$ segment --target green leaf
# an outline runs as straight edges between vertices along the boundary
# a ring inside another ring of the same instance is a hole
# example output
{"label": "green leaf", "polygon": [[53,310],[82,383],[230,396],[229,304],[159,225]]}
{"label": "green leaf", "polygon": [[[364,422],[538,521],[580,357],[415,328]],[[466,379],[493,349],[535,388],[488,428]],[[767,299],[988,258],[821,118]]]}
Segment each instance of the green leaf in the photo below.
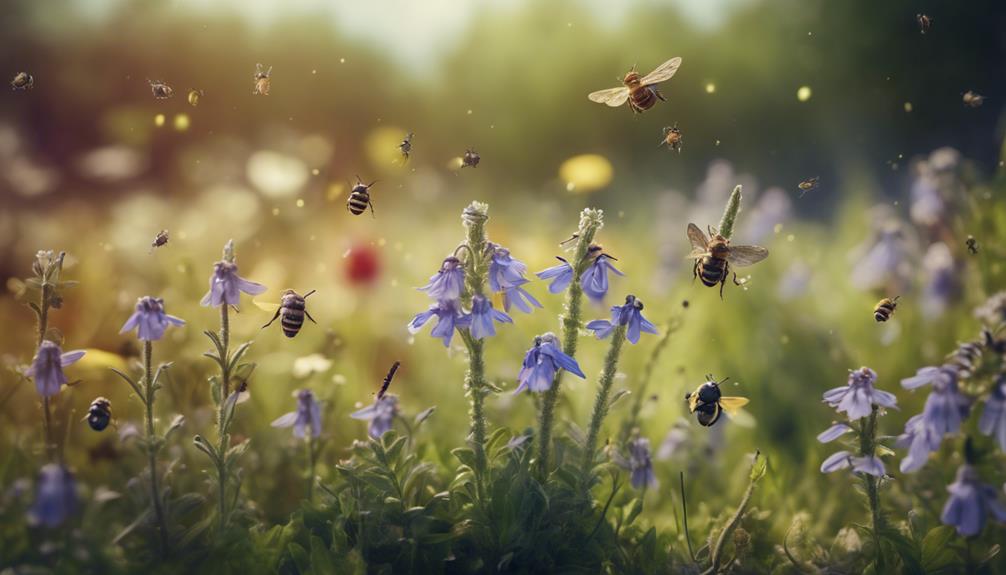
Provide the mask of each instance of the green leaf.
{"label": "green leaf", "polygon": [[416,415],[414,421],[414,425],[418,427],[420,425],[430,418],[436,410],[436,406],[431,406]]}
{"label": "green leaf", "polygon": [[315,575],[335,575],[336,570],[331,560],[331,556],[323,540],[315,535],[310,536],[310,555],[312,571]]}
{"label": "green leaf", "polygon": [[451,454],[455,456],[461,463],[473,469],[475,468],[475,453],[471,448],[463,447],[452,449]]}
{"label": "green leaf", "polygon": [[630,391],[626,389],[619,389],[610,399],[608,405],[609,409],[615,405],[619,401],[626,396],[630,395]]}
{"label": "green leaf", "polygon": [[145,394],[141,390],[138,384],[131,378],[126,374],[119,370],[115,368],[110,368],[111,370],[128,383],[140,400],[146,405],[146,399]]}
{"label": "green leaf", "polygon": [[625,516],[624,525],[631,525],[639,515],[643,509],[643,505],[642,500],[638,498],[634,498],[629,505]]}
{"label": "green leaf", "polygon": [[949,545],[956,535],[953,526],[941,525],[928,531],[923,539],[921,546],[921,560],[923,568],[928,572],[944,569],[958,560],[958,556]]}
{"label": "green leaf", "polygon": [[755,452],[755,460],[752,466],[749,478],[752,483],[759,481],[763,478],[767,471],[767,457],[762,456],[759,452]]}
{"label": "green leaf", "polygon": [[37,318],[40,318],[42,314],[40,309],[38,305],[34,302],[28,302],[28,306],[33,310],[36,315]]}
{"label": "green leaf", "polygon": [[999,555],[1002,547],[998,544],[993,544],[989,549],[980,563],[983,565],[989,562]]}
{"label": "green leaf", "polygon": [[232,354],[228,364],[228,371],[233,374],[235,369],[241,359],[253,342],[249,341],[240,345]]}
{"label": "green leaf", "polygon": [[216,449],[204,438],[200,435],[196,435],[193,439],[194,445],[209,456],[217,468],[221,468],[221,461]]}
{"label": "green leaf", "polygon": [[307,550],[302,546],[295,542],[290,542],[286,548],[298,570],[302,575],[311,573],[311,561]]}
{"label": "green leaf", "polygon": [[168,428],[163,435],[165,442],[172,433],[180,428],[184,425],[185,421],[185,417],[180,414],[176,414],[172,420]]}

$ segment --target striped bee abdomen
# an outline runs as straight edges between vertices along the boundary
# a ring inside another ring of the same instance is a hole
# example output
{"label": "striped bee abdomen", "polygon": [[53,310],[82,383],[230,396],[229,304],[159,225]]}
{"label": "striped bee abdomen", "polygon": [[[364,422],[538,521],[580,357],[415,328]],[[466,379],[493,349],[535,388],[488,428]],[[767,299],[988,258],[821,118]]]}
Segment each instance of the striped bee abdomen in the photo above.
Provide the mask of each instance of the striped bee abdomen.
{"label": "striped bee abdomen", "polygon": [[727,264],[726,260],[707,256],[700,260],[699,275],[703,284],[708,287],[712,287],[724,280],[727,276]]}
{"label": "striped bee abdomen", "polygon": [[657,98],[656,93],[650,88],[644,86],[631,92],[630,97],[634,106],[642,112],[651,108],[655,105]]}
{"label": "striped bee abdomen", "polygon": [[349,197],[347,202],[347,206],[350,212],[355,215],[360,215],[368,208],[370,201],[369,194],[366,190],[360,191],[354,190]]}
{"label": "striped bee abdomen", "polygon": [[281,324],[284,333],[288,338],[292,338],[297,335],[303,324],[305,315],[305,300],[301,297],[295,297],[285,296],[280,312]]}
{"label": "striped bee abdomen", "polygon": [[877,322],[884,322],[888,321],[893,313],[894,313],[897,306],[897,297],[893,299],[885,298],[878,302],[874,310],[874,317]]}

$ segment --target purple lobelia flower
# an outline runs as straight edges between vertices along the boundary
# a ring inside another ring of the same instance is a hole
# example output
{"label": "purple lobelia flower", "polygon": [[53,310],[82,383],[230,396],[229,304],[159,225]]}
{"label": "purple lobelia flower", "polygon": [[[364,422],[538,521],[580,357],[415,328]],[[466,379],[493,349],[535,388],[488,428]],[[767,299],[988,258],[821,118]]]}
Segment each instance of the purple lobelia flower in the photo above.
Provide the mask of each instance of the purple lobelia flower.
{"label": "purple lobelia flower", "polygon": [[885,473],[885,466],[880,458],[876,456],[866,456],[858,457],[853,455],[847,451],[839,451],[828,457],[822,464],[820,469],[822,473],[830,473],[839,470],[851,467],[853,472],[868,474],[878,477],[882,477]]}
{"label": "purple lobelia flower", "polygon": [[637,489],[643,489],[656,486],[658,482],[654,472],[651,455],[650,443],[647,438],[637,437],[627,441],[628,458],[625,457],[614,448],[609,449],[611,459],[619,466],[630,471],[630,481],[632,486]]}
{"label": "purple lobelia flower", "polygon": [[321,407],[310,390],[304,389],[296,392],[297,402],[297,409],[278,418],[271,423],[272,427],[282,428],[293,427],[293,435],[298,438],[305,438],[305,431],[309,429],[310,437],[318,437],[321,433]]}
{"label": "purple lobelia flower", "polygon": [[823,401],[833,407],[839,412],[845,412],[851,422],[871,414],[874,405],[889,408],[896,408],[897,404],[896,396],[883,390],[875,389],[874,385],[878,375],[871,369],[867,367],[863,367],[850,372],[847,385],[826,391],[823,395]]}
{"label": "purple lobelia flower", "polygon": [[1001,451],[1006,452],[1006,375],[1000,375],[997,380],[989,396],[986,400],[982,415],[979,422],[979,430],[985,435],[993,437],[997,442]]}
{"label": "purple lobelia flower", "polygon": [[431,277],[428,284],[418,289],[427,293],[430,297],[439,301],[448,300],[452,301],[458,299],[463,291],[464,283],[464,269],[458,257],[451,256],[444,260],[439,271]]}
{"label": "purple lobelia flower", "polygon": [[235,263],[227,261],[219,261],[214,264],[214,271],[209,280],[209,290],[201,301],[201,305],[216,307],[222,305],[238,306],[240,298],[240,291],[252,296],[264,293],[267,289],[264,285],[244,279],[238,275],[238,267]]}
{"label": "purple lobelia flower", "polygon": [[136,329],[138,339],[146,341],[160,340],[169,325],[180,326],[186,324],[183,320],[165,313],[163,299],[149,296],[145,296],[138,299],[133,313],[120,330],[120,334]]}
{"label": "purple lobelia flower", "polygon": [[919,370],[916,375],[910,378],[903,379],[901,383],[904,388],[912,390],[931,383],[932,389],[926,403],[922,415],[926,426],[941,437],[949,433],[956,433],[967,416],[970,408],[970,400],[960,392],[958,387],[959,367],[949,364],[938,367],[926,367]]}
{"label": "purple lobelia flower", "polygon": [[431,336],[442,339],[444,346],[449,348],[455,329],[469,326],[470,317],[462,314],[456,300],[442,300],[430,306],[428,310],[417,314],[408,325],[410,333],[416,334],[433,316],[437,317],[437,323],[431,331]]}
{"label": "purple lobelia flower", "polygon": [[67,384],[67,379],[62,368],[79,361],[86,354],[82,349],[63,353],[59,345],[49,340],[43,340],[38,349],[30,367],[25,371],[25,375],[34,379],[37,392],[44,397],[51,397],[57,395],[63,385]]}
{"label": "purple lobelia flower", "polygon": [[494,322],[507,323],[513,323],[513,320],[506,314],[493,308],[491,301],[483,295],[475,295],[472,299],[472,310],[468,317],[471,336],[477,340],[496,334]]}
{"label": "purple lobelia flower", "polygon": [[593,245],[588,249],[587,258],[593,257],[593,262],[581,274],[579,280],[584,293],[587,297],[596,302],[603,300],[609,288],[608,271],[624,277],[624,274],[615,268],[610,262],[616,259],[602,252],[601,246]]}
{"label": "purple lobelia flower", "polygon": [[524,263],[513,258],[508,249],[490,242],[487,247],[491,254],[488,276],[490,288],[495,292],[501,292],[510,287],[521,285],[527,281],[524,277],[527,267]]}
{"label": "purple lobelia flower", "polygon": [[853,431],[852,427],[844,423],[836,423],[826,430],[817,436],[817,440],[821,443],[828,443],[840,437],[845,434]]}
{"label": "purple lobelia flower", "polygon": [[377,439],[391,429],[394,419],[399,414],[398,397],[393,394],[386,394],[383,397],[376,399],[374,403],[355,412],[349,415],[355,419],[369,421],[368,432],[371,437]]}
{"label": "purple lobelia flower", "polygon": [[917,414],[909,419],[906,423],[904,433],[898,436],[895,445],[900,448],[908,448],[908,454],[900,463],[899,468],[904,473],[911,473],[919,470],[927,463],[929,454],[938,450],[942,441],[942,434],[938,433],[935,429],[927,424],[923,414]]}
{"label": "purple lobelia flower", "polygon": [[71,472],[61,465],[51,463],[44,466],[40,472],[35,501],[28,512],[28,520],[30,525],[40,525],[51,528],[58,526],[75,513],[78,507],[77,492],[77,484]]}
{"label": "purple lobelia flower", "polygon": [[955,481],[947,487],[950,496],[943,509],[940,519],[943,523],[954,527],[961,536],[968,537],[977,535],[983,531],[989,513],[998,521],[1006,523],[1006,507],[998,498],[997,490],[991,485],[983,483],[976,469],[967,463],[958,468]]}
{"label": "purple lobelia flower", "polygon": [[643,303],[633,295],[627,295],[624,305],[611,307],[612,317],[611,321],[605,320],[594,320],[585,325],[586,329],[592,331],[597,339],[603,339],[609,336],[616,326],[627,326],[626,338],[633,344],[638,343],[641,332],[653,334],[658,334],[656,327],[642,316]]}
{"label": "purple lobelia flower", "polygon": [[535,337],[533,347],[528,350],[518,376],[519,385],[514,394],[526,389],[533,392],[543,392],[550,389],[558,369],[564,369],[581,378],[586,378],[575,359],[566,354],[559,348],[558,339],[553,333],[549,332]]}
{"label": "purple lobelia flower", "polygon": [[548,289],[550,293],[555,294],[562,292],[569,286],[573,279],[574,274],[574,270],[572,266],[568,261],[561,257],[555,256],[561,263],[536,273],[536,276],[541,279],[552,279]]}

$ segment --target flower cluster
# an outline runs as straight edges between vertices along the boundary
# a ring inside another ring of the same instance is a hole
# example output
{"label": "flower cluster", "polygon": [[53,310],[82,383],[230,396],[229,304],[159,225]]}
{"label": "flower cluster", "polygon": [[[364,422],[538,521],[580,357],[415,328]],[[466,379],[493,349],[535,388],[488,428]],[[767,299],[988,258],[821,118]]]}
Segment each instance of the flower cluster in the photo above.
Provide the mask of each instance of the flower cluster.
{"label": "flower cluster", "polygon": [[355,412],[349,415],[355,419],[369,421],[368,428],[368,434],[373,438],[378,439],[391,429],[393,423],[395,418],[399,413],[398,398],[395,394],[387,394],[376,399],[374,403]]}
{"label": "flower cluster", "polygon": [[612,316],[610,321],[602,319],[590,321],[585,327],[594,334],[597,339],[607,338],[617,326],[627,326],[626,337],[633,344],[638,343],[642,331],[653,335],[658,333],[657,328],[642,315],[643,303],[633,295],[627,295],[625,301],[625,305],[611,307]]}
{"label": "flower cluster", "polygon": [[560,349],[558,338],[553,333],[549,332],[535,337],[533,346],[527,352],[518,376],[519,386],[514,393],[518,393],[526,389],[533,392],[543,392],[549,390],[559,369],[563,369],[583,379],[586,377],[575,360]]}
{"label": "flower cluster", "polygon": [[[604,253],[602,246],[593,243],[587,250],[586,258],[590,263],[579,275],[580,287],[591,301],[602,302],[609,288],[608,271],[620,276],[625,276],[610,262],[618,260],[608,254]],[[548,289],[553,294],[563,292],[573,280],[576,272],[573,265],[566,259],[556,256],[560,263],[535,274],[541,279],[552,279]]]}
{"label": "flower cluster", "polygon": [[267,288],[263,285],[243,278],[238,275],[238,265],[232,261],[223,260],[214,263],[214,271],[209,280],[209,290],[201,301],[201,305],[216,307],[221,305],[238,306],[241,292],[254,296],[265,292]]}
{"label": "flower cluster", "polygon": [[[882,477],[885,473],[884,462],[876,455],[875,442],[875,426],[876,416],[882,408],[896,408],[897,400],[893,394],[875,388],[877,374],[867,366],[850,372],[846,385],[826,391],[823,395],[823,401],[840,413],[846,413],[848,422],[837,422],[816,437],[820,443],[829,443],[851,432],[857,432],[860,448],[856,454],[848,450],[841,450],[826,458],[820,468],[822,473],[829,473],[842,469],[851,468],[853,472]],[[859,429],[850,424],[860,421]],[[860,420],[869,417],[868,425]]]}
{"label": "flower cluster", "polygon": [[295,411],[287,413],[273,421],[271,425],[278,428],[293,427],[293,433],[295,437],[300,438],[310,437],[315,438],[319,437],[321,433],[321,411],[320,404],[316,400],[312,391],[304,389],[294,393],[297,400],[297,407]]}
{"label": "flower cluster", "polygon": [[136,329],[138,339],[145,341],[153,341],[161,339],[169,325],[181,326],[185,324],[184,320],[167,314],[164,309],[163,299],[150,296],[138,298],[134,312],[120,330],[120,334]]}
{"label": "flower cluster", "polygon": [[72,473],[61,464],[49,463],[42,467],[39,477],[35,500],[28,512],[28,520],[30,524],[51,528],[59,526],[77,511],[78,506],[77,483]]}
{"label": "flower cluster", "polygon": [[905,389],[914,390],[927,385],[931,386],[931,390],[922,413],[910,418],[906,424],[905,432],[897,438],[897,447],[909,448],[909,454],[901,463],[900,467],[902,472],[914,472],[923,467],[928,458],[928,454],[937,450],[945,436],[957,433],[970,412],[971,400],[961,392],[959,386],[961,371],[959,366],[949,363],[938,367],[926,367],[919,369],[916,375],[902,380],[901,384]]}
{"label": "flower cluster", "polygon": [[657,486],[658,482],[656,478],[653,466],[649,438],[637,437],[628,441],[626,446],[629,457],[625,457],[616,450],[610,451],[612,460],[619,466],[630,472],[630,484],[637,489],[644,489]]}
{"label": "flower cluster", "polygon": [[51,397],[58,394],[62,386],[69,383],[62,369],[80,360],[86,354],[82,349],[63,353],[59,345],[49,340],[43,340],[38,349],[30,367],[25,371],[25,375],[34,379],[37,392],[43,397]]}
{"label": "flower cluster", "polygon": [[529,293],[522,286],[530,281],[524,277],[527,267],[524,263],[511,257],[509,249],[489,242],[487,249],[491,252],[489,270],[489,285],[493,292],[502,294],[504,310],[509,311],[512,305],[524,313],[531,313],[532,306],[542,308],[541,304]]}

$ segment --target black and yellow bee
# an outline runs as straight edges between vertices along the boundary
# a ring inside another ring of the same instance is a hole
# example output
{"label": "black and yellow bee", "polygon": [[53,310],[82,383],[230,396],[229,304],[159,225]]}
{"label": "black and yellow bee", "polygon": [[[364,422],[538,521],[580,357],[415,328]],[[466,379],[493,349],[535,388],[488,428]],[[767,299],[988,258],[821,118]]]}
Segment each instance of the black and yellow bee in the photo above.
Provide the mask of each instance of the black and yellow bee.
{"label": "black and yellow bee", "polygon": [[877,322],[884,322],[888,321],[895,311],[897,307],[897,301],[900,296],[896,296],[893,298],[883,298],[877,303],[874,309],[874,317]]}
{"label": "black and yellow bee", "polygon": [[10,83],[10,84],[14,90],[28,90],[33,88],[34,84],[34,79],[32,75],[26,72],[18,72]]}
{"label": "black and yellow bee", "polygon": [[347,203],[348,210],[354,215],[360,215],[369,207],[374,216],[374,209],[370,197],[369,189],[377,182],[376,180],[368,184],[364,184],[357,175],[357,184],[352,187]]}
{"label": "black and yellow bee", "polygon": [[723,411],[733,416],[741,408],[749,402],[749,398],[739,397],[723,396],[719,386],[729,378],[716,382],[711,374],[706,375],[706,381],[693,392],[685,395],[685,399],[688,403],[690,413],[696,413],[698,422],[703,426],[710,427],[718,421]]}
{"label": "black and yellow bee", "polygon": [[403,158],[403,162],[409,160],[412,147],[412,140],[415,133],[409,132],[403,140],[398,146],[398,147]]}
{"label": "black and yellow bee", "polygon": [[167,244],[169,240],[169,234],[168,230],[160,230],[156,235],[154,239],[151,244],[150,254],[156,249],[163,246]]}
{"label": "black and yellow bee", "polygon": [[472,149],[467,149],[465,153],[462,158],[461,168],[468,167],[477,167],[480,161],[480,156],[477,152]]}
{"label": "black and yellow bee", "polygon": [[663,137],[659,145],[662,146],[666,145],[669,149],[674,150],[680,153],[682,148],[683,140],[683,134],[676,124],[671,127],[663,127]]}
{"label": "black and yellow bee", "polygon": [[973,255],[977,255],[979,250],[977,240],[972,235],[968,235],[965,243],[969,253]]}
{"label": "black and yellow bee", "polygon": [[166,99],[173,96],[173,89],[167,84],[162,81],[154,81],[148,80],[152,94],[157,99]]}
{"label": "black and yellow bee", "polygon": [[799,198],[801,198],[808,192],[813,190],[817,188],[819,183],[819,177],[814,177],[803,180],[799,183],[798,187],[801,191]]}
{"label": "black and yellow bee", "polygon": [[[730,264],[740,267],[748,266],[761,261],[768,256],[768,250],[760,246],[746,245],[731,246],[729,240],[718,233],[714,233],[711,229],[709,238],[693,223],[688,223],[687,234],[693,248],[691,253],[687,257],[695,260],[693,268],[693,277],[699,277],[705,286],[710,287],[720,284],[720,296],[722,300],[723,289],[730,271]],[[741,285],[734,272],[734,285]]]}
{"label": "black and yellow bee", "polygon": [[102,397],[98,397],[89,405],[88,414],[85,418],[92,429],[100,432],[107,428],[112,418],[111,403],[107,398]]}
{"label": "black and yellow bee", "polygon": [[290,288],[283,292],[279,306],[274,316],[262,329],[269,327],[277,318],[281,318],[281,324],[284,334],[289,338],[295,337],[299,332],[303,324],[305,316],[314,323],[317,323],[306,309],[306,298],[313,294],[317,290],[312,290],[302,296]]}

